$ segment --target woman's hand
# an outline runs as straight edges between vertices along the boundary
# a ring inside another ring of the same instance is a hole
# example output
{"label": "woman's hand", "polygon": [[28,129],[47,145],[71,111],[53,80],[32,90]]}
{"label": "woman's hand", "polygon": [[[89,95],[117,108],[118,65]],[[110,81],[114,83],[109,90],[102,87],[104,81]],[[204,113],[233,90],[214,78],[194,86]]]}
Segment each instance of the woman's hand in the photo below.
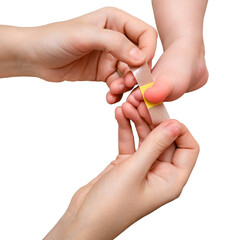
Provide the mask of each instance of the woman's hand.
{"label": "woman's hand", "polygon": [[142,64],[146,61],[150,64],[155,53],[157,34],[154,28],[121,10],[115,8],[107,7],[68,21],[54,23],[43,26],[30,28],[21,28],[6,26],[0,26],[0,31],[2,38],[0,46],[1,53],[0,62],[0,77],[17,76],[35,76],[49,81],[58,82],[66,80],[73,81],[89,80],[92,81],[103,81],[118,94],[114,94],[108,93],[107,100],[110,104],[121,100],[122,93],[131,89],[125,86],[124,77],[129,70],[128,65],[137,66]]}
{"label": "woman's hand", "polygon": [[[60,239],[81,239],[113,239],[132,224],[139,219],[160,207],[164,204],[177,198],[180,194],[189,177],[198,156],[199,148],[197,143],[184,125],[174,120],[169,120],[161,124],[152,131],[149,125],[138,113],[138,111],[132,112],[132,117],[138,134],[140,147],[135,151],[134,139],[129,119],[125,117],[124,113],[129,114],[125,107],[116,108],[116,116],[119,126],[119,154],[115,160],[97,177],[88,184],[77,191],[73,197],[68,209],[65,214],[59,222],[52,230],[45,239]],[[162,158],[165,152],[174,141],[176,145],[176,149],[173,155]]]}

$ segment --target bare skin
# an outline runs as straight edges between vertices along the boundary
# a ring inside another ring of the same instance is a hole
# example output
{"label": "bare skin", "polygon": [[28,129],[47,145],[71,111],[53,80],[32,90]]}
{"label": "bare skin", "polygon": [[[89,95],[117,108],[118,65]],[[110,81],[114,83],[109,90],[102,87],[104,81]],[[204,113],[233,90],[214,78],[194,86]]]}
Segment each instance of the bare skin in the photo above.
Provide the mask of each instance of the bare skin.
{"label": "bare skin", "polygon": [[[205,60],[205,51],[203,37],[203,20],[207,4],[207,0],[152,0],[152,2],[156,23],[164,52],[160,57],[158,61],[152,70],[152,73],[155,84],[145,92],[145,97],[148,101],[156,103],[166,101],[172,101],[177,99],[187,92],[193,91],[203,86],[208,81],[208,72]],[[125,78],[125,85],[130,88],[136,84],[136,81],[131,73],[128,73]],[[110,88],[110,92],[115,95],[122,94],[121,90],[115,86]],[[141,96],[138,89],[136,95]]]}
{"label": "bare skin", "polygon": [[[66,80],[71,81],[80,81],[85,80],[106,82],[109,87],[115,82],[121,83],[129,70],[128,65],[139,66],[146,61],[150,63],[155,53],[157,36],[155,29],[138,19],[121,10],[114,8],[104,8],[68,21],[54,23],[38,27],[26,28],[7,26],[0,26],[0,33],[1,37],[0,42],[0,77],[27,76],[38,77],[48,81],[59,82]],[[114,96],[108,93],[107,98],[108,102],[120,100],[122,95]],[[124,92],[132,89],[120,84],[119,88]]]}
{"label": "bare skin", "polygon": [[[75,193],[69,206],[65,214],[45,238],[45,240],[62,239],[62,240],[69,239],[105,239],[103,240],[113,239],[137,220],[150,213],[168,202],[177,198],[180,194],[189,177],[197,158],[199,150],[199,146],[185,126],[175,120],[169,120],[161,124],[152,131],[150,125],[136,112],[128,112],[125,107],[118,107],[115,112],[119,127],[119,154],[116,159],[107,166],[105,170],[101,173],[87,185],[81,188]],[[139,147],[136,152],[130,121],[124,114],[127,114],[133,121],[136,127],[139,139]],[[176,149],[173,155],[168,158],[161,157],[168,148],[174,141],[176,144]]]}

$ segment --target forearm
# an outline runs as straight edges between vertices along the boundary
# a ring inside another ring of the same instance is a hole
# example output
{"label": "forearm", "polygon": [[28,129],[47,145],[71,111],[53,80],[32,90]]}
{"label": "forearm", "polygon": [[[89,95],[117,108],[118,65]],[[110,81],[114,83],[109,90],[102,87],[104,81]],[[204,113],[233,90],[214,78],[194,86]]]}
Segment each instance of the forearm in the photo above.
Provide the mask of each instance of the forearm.
{"label": "forearm", "polygon": [[113,239],[123,231],[124,229],[111,228],[110,226],[108,229],[108,224],[106,223],[106,219],[103,218],[103,220],[95,222],[90,224],[88,221],[87,217],[83,219],[82,218],[77,216],[78,215],[72,215],[67,211],[54,227],[51,230],[43,240],[60,240],[58,239],[65,240],[89,240],[93,239],[100,240],[109,240]]}
{"label": "forearm", "polygon": [[202,42],[203,36],[202,38],[203,32],[203,20],[207,4],[207,0],[152,0],[153,9],[158,30],[164,49],[166,49],[173,42],[177,39],[183,37],[189,37],[197,41]]}
{"label": "forearm", "polygon": [[17,27],[7,26],[0,25],[0,78],[6,77],[21,76],[31,76],[31,70],[26,55],[27,35],[27,28],[21,28]]}
{"label": "forearm", "polygon": [[57,223],[45,237],[43,240],[60,240],[58,239],[65,240],[76,240],[87,239],[88,235],[84,235],[85,238],[82,238],[83,232],[82,225],[84,224],[79,224],[76,216],[69,214],[69,212],[67,210],[64,215],[62,217]]}

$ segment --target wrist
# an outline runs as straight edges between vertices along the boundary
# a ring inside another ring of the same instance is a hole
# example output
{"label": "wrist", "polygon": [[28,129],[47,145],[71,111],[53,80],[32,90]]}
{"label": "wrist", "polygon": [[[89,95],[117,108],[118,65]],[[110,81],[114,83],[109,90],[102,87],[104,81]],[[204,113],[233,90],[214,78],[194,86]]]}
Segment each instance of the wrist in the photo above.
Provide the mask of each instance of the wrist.
{"label": "wrist", "polygon": [[104,229],[104,223],[102,227],[102,223],[106,222],[102,220],[100,221],[98,217],[96,221],[96,216],[91,217],[88,216],[92,213],[88,213],[83,219],[82,215],[77,212],[69,211],[69,208],[62,217],[46,236],[43,240],[54,240],[58,239],[65,240],[89,240],[93,239],[100,240],[109,240],[114,239],[117,234],[110,229]]}
{"label": "wrist", "polygon": [[54,240],[58,239],[65,240],[78,240],[83,239],[77,237],[80,230],[81,226],[77,225],[75,216],[71,215],[67,210],[65,213],[57,223],[46,236],[43,240]]}
{"label": "wrist", "polygon": [[31,63],[27,56],[27,44],[29,36],[29,32],[27,28],[23,28],[10,26],[0,26],[0,33],[1,37],[0,44],[0,77],[4,77],[25,76],[32,76],[34,75],[32,71]]}

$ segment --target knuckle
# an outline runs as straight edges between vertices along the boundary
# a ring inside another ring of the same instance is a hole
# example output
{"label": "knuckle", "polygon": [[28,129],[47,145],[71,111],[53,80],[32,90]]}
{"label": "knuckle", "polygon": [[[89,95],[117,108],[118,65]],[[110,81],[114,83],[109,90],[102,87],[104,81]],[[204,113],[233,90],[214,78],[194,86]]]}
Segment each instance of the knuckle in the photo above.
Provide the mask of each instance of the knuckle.
{"label": "knuckle", "polygon": [[200,146],[198,142],[192,137],[192,149],[196,154],[197,156],[199,154],[200,150]]}
{"label": "knuckle", "polygon": [[108,13],[113,13],[119,10],[119,9],[115,7],[111,7],[110,6],[102,8],[102,10]]}
{"label": "knuckle", "polygon": [[114,43],[117,49],[118,48],[124,46],[125,43],[126,45],[127,38],[122,34],[118,32],[116,32],[115,31],[114,36],[112,40]]}
{"label": "knuckle", "polygon": [[200,146],[198,142],[196,141],[195,145],[196,143],[196,153],[199,154],[200,150]]}
{"label": "knuckle", "polygon": [[180,197],[181,195],[188,178],[188,174],[187,174],[184,172],[178,173],[180,172],[176,173],[176,175],[174,179],[171,183],[171,192],[174,200],[175,199],[176,199]]}
{"label": "knuckle", "polygon": [[209,73],[205,62],[200,66],[199,67],[197,76],[196,74],[196,79],[201,82],[202,82],[202,84],[208,83],[207,82],[209,77]]}
{"label": "knuckle", "polygon": [[170,119],[169,121],[172,123],[178,124],[183,126],[184,128],[184,125],[177,120],[175,119]]}
{"label": "knuckle", "polygon": [[174,199],[176,199],[180,197],[182,193],[182,190],[184,189],[178,189],[175,193]]}
{"label": "knuckle", "polygon": [[115,166],[118,165],[119,159],[114,159],[116,160],[111,161],[109,165],[111,166]]}
{"label": "knuckle", "polygon": [[153,27],[151,25],[151,30],[153,33],[156,39],[158,38],[158,34],[157,30]]}
{"label": "knuckle", "polygon": [[120,108],[122,107],[118,106],[115,110],[115,119],[118,121],[121,109],[120,111]]}
{"label": "knuckle", "polygon": [[202,79],[202,81],[204,84],[207,83],[209,77],[209,73],[207,69],[205,69]]}
{"label": "knuckle", "polygon": [[117,8],[108,6],[106,7],[104,7],[96,11],[99,11],[105,15],[108,19],[111,23],[111,19],[115,18],[117,14],[118,15],[121,11],[121,10]]}
{"label": "knuckle", "polygon": [[177,181],[177,183],[176,181],[172,189],[172,193],[173,199],[176,199],[180,197],[181,195],[185,184],[184,184],[181,182]]}
{"label": "knuckle", "polygon": [[153,142],[152,147],[153,145],[153,151],[157,153],[162,153],[166,147],[165,144],[155,137],[154,139],[153,137]]}

